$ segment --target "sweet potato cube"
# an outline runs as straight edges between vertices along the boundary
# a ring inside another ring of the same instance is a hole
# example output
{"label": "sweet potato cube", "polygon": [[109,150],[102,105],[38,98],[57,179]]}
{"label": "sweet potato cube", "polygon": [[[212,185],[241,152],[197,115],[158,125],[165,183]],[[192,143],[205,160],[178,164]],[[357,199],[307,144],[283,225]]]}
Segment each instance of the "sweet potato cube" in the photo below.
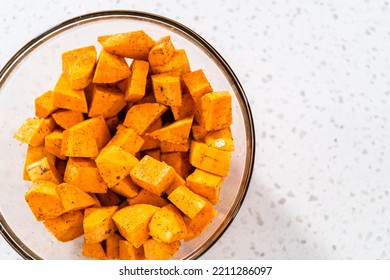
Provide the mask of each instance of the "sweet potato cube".
{"label": "sweet potato cube", "polygon": [[190,138],[186,143],[182,144],[178,144],[166,141],[165,140],[161,141],[160,142],[160,149],[162,153],[177,152],[185,152],[189,151],[190,147],[190,142],[191,144]]}
{"label": "sweet potato cube", "polygon": [[152,81],[153,91],[156,101],[161,104],[167,106],[182,106],[182,96],[181,83],[180,76],[175,74],[167,73],[163,74],[155,74],[151,76]]}
{"label": "sweet potato cube", "polygon": [[123,237],[130,242],[131,242],[134,247],[138,248],[144,244],[146,240],[150,238],[148,227],[149,222],[154,214],[159,208],[155,206],[146,204],[137,204],[125,207],[117,211],[113,216],[113,220],[118,230]]}
{"label": "sweet potato cube", "polygon": [[119,259],[122,260],[141,260],[145,258],[143,248],[143,246],[136,248],[131,244],[131,242],[121,239],[123,240],[119,240]]}
{"label": "sweet potato cube", "polygon": [[82,251],[82,255],[86,257],[98,260],[103,260],[107,259],[104,249],[101,243],[87,243],[84,239]]}
{"label": "sweet potato cube", "polygon": [[149,234],[155,239],[161,242],[170,243],[174,241],[180,240],[185,233],[186,235],[186,226],[184,222],[183,217],[180,211],[172,204],[168,204],[155,212],[149,224]]}
{"label": "sweet potato cube", "polygon": [[163,37],[159,39],[151,49],[148,56],[148,60],[151,65],[162,65],[166,64],[172,59],[175,52],[175,49],[170,37],[169,35]]}
{"label": "sweet potato cube", "polygon": [[105,240],[105,252],[108,260],[109,259],[119,259],[120,256],[119,251],[119,241],[124,239],[119,235],[120,234],[114,233]]}
{"label": "sweet potato cube", "polygon": [[192,125],[191,132],[193,140],[198,140],[196,141],[203,140],[206,135],[207,135],[208,131],[203,127],[197,123],[195,123]]}
{"label": "sweet potato cube", "polygon": [[106,119],[117,115],[126,105],[125,97],[123,93],[118,89],[112,87],[101,85],[95,85],[92,90],[90,106],[88,114],[89,117],[96,117],[102,115]]}
{"label": "sweet potato cube", "polygon": [[189,93],[184,93],[186,94],[182,94],[182,104],[179,106],[171,106],[171,109],[175,120],[179,120],[187,117],[191,117],[194,116],[195,112],[195,107],[196,109],[195,103],[192,97]]}
{"label": "sweet potato cube", "polygon": [[67,109],[77,111],[84,113],[88,112],[87,102],[84,90],[80,89],[72,89],[68,81],[65,76],[65,74],[61,74],[53,90],[53,94],[52,96],[53,100],[52,105],[60,108]]}
{"label": "sweet potato cube", "polygon": [[62,146],[62,152],[65,156],[74,157],[87,157],[91,158],[96,157],[98,153],[100,148],[107,144],[111,140],[111,135],[107,127],[107,125],[103,117],[99,116],[85,120],[75,125],[68,129],[63,132],[64,134]]}
{"label": "sweet potato cube", "polygon": [[212,131],[206,134],[204,138],[204,142],[209,146],[215,148],[225,151],[233,152],[235,147],[234,148],[234,143],[231,131],[229,126],[229,128],[225,128],[220,130]]}
{"label": "sweet potato cube", "polygon": [[206,199],[198,195],[190,190],[186,186],[182,185],[174,189],[168,197],[169,200],[179,209],[187,216],[192,219],[197,215],[206,204]]}
{"label": "sweet potato cube", "polygon": [[209,200],[212,204],[217,204],[219,199],[220,191],[224,178],[218,175],[213,174],[202,170],[198,168],[186,178],[187,187],[194,192]]}
{"label": "sweet potato cube", "polygon": [[66,167],[64,175],[64,182],[71,184],[79,188],[85,192],[92,193],[103,193],[107,192],[107,186],[100,174],[95,162],[88,158],[69,158]]}
{"label": "sweet potato cube", "polygon": [[171,60],[165,64],[161,65],[151,65],[151,69],[153,74],[166,73],[171,73],[173,72],[178,73],[181,75],[190,72],[190,64],[185,50],[183,49],[177,49],[174,54]]}
{"label": "sweet potato cube", "polygon": [[123,127],[119,128],[116,133],[107,145],[106,147],[111,146],[117,146],[130,153],[134,155],[139,152],[144,143],[144,139],[135,132],[136,131],[131,128]]}
{"label": "sweet potato cube", "polygon": [[83,234],[83,221],[84,215],[82,211],[78,210],[77,211],[73,211],[65,213],[60,216],[51,219],[47,219],[43,221],[44,226],[56,237],[56,239],[62,242],[67,242],[75,239],[79,237]]}
{"label": "sweet potato cube", "polygon": [[174,180],[175,172],[174,168],[163,162],[157,160],[147,155],[145,155],[134,167],[129,174],[134,182],[141,187],[157,195],[161,195],[165,190],[172,182]]}
{"label": "sweet potato cube", "polygon": [[118,205],[122,202],[122,198],[116,193],[111,190],[112,189],[107,189],[107,192],[103,193],[96,193],[96,197],[97,197],[100,203],[103,207],[109,206],[113,206]]}
{"label": "sweet potato cube", "polygon": [[193,218],[192,219],[186,216],[182,216],[186,226],[187,231],[185,237],[183,237],[185,241],[188,241],[198,236],[210,225],[217,214],[218,212],[213,206],[211,202],[207,201],[206,200],[206,204],[198,214]]}
{"label": "sweet potato cube", "polygon": [[171,258],[179,249],[181,245],[180,241],[175,241],[171,243],[168,243],[160,242],[152,238],[148,240],[147,240],[144,245],[144,250],[145,258],[148,260],[167,260]]}
{"label": "sweet potato cube", "polygon": [[71,88],[76,89],[84,89],[90,84],[92,80],[96,62],[97,54],[96,50],[94,46],[87,46],[67,51],[62,54],[62,66],[63,72],[69,83]]}
{"label": "sweet potato cube", "polygon": [[40,118],[27,118],[19,128],[17,132],[15,133],[14,137],[15,139],[28,144],[32,146],[38,146],[44,144],[44,140],[46,136],[50,134],[54,130],[49,125],[46,119]]}
{"label": "sweet potato cube", "polygon": [[26,171],[31,181],[34,182],[44,181],[51,182],[58,184],[61,182],[61,177],[52,160],[47,158],[48,157],[44,157],[26,166]]}
{"label": "sweet potato cube", "polygon": [[134,166],[137,166],[138,160],[135,156],[119,147],[115,146],[109,146],[101,151],[95,161],[101,175],[103,179],[109,187],[115,186],[127,176],[129,175]]}
{"label": "sweet potato cube", "polygon": [[229,128],[232,123],[232,98],[229,92],[225,91],[220,92],[214,92],[206,94],[201,98],[200,107],[200,124],[208,131],[212,131],[219,130],[225,128]]}
{"label": "sweet potato cube", "polygon": [[106,239],[114,233],[116,228],[114,223],[112,219],[113,215],[117,212],[119,206],[111,206],[107,207],[93,207],[85,209],[84,216],[83,225],[85,240],[86,243],[98,243]]}
{"label": "sweet potato cube", "polygon": [[141,30],[136,30],[138,31],[134,31],[123,33],[112,34],[100,36],[98,38],[99,43],[109,52],[125,57],[141,60],[148,61],[148,56],[150,49],[154,46],[155,42],[148,34]]}
{"label": "sweet potato cube", "polygon": [[65,210],[61,202],[61,199],[56,190],[56,184],[52,182],[48,182],[40,181],[41,182],[36,182],[31,185],[25,195],[25,199],[37,221],[42,221],[48,219],[55,218],[63,214]]}
{"label": "sweet potato cube", "polygon": [[161,116],[156,121],[152,123],[146,131],[145,134],[141,135],[144,141],[144,143],[140,150],[141,151],[142,151],[161,148],[160,147],[160,140],[156,139],[148,134],[158,129],[162,128],[163,125]]}
{"label": "sweet potato cube", "polygon": [[58,130],[56,130],[54,131],[45,137],[45,148],[47,151],[55,156],[60,159],[64,160],[67,158],[62,154],[61,153],[61,149],[63,137],[63,135],[62,131]]}
{"label": "sweet potato cube", "polygon": [[106,124],[111,134],[113,134],[115,133],[120,121],[118,115],[111,117],[106,119]]}
{"label": "sweet potato cube", "polygon": [[168,153],[162,153],[161,156],[161,161],[162,161],[173,167],[178,174],[182,177],[184,178],[188,176],[188,175],[191,171],[193,167],[192,166],[189,162],[189,153],[187,152],[170,152]]}
{"label": "sweet potato cube", "polygon": [[213,90],[203,70],[202,69],[198,69],[198,70],[187,73],[182,76],[182,79],[185,85],[193,99],[197,105],[200,101],[201,97],[208,93],[212,92]]}
{"label": "sweet potato cube", "polygon": [[126,176],[124,179],[117,184],[113,186],[110,187],[111,190],[116,193],[127,198],[135,197],[139,193],[140,189],[132,180],[130,176]]}
{"label": "sweet potato cube", "polygon": [[125,97],[126,101],[131,102],[137,102],[141,100],[145,95],[146,88],[147,82],[147,78],[149,70],[149,64],[147,61],[139,60],[133,60],[130,66],[131,72],[130,76],[127,83],[125,90]]}
{"label": "sweet potato cube", "polygon": [[165,141],[177,144],[184,144],[188,142],[191,130],[193,119],[193,117],[188,117],[174,122],[150,133],[149,135],[161,141]]}
{"label": "sweet potato cube", "polygon": [[34,146],[28,145],[24,166],[23,175],[23,179],[26,180],[31,181],[31,180],[26,170],[26,167],[32,163],[33,163],[45,157],[46,157],[49,162],[53,165],[55,165],[55,160],[56,162],[55,156],[50,153],[46,150],[44,145]]}
{"label": "sweet potato cube", "polygon": [[52,116],[57,124],[58,125],[64,129],[67,129],[75,125],[80,122],[84,121],[84,116],[82,112],[69,110],[65,109],[61,109],[63,110],[59,110],[52,114]]}
{"label": "sweet potato cube", "polygon": [[189,159],[190,162],[193,166],[208,172],[221,176],[227,176],[230,168],[231,152],[224,151],[211,147],[204,143],[196,141],[192,141],[191,144]]}
{"label": "sweet potato cube", "polygon": [[167,189],[166,189],[165,193],[168,195],[170,195],[174,189],[175,189],[180,186],[185,185],[186,183],[185,179],[183,179],[177,172],[173,181]]}
{"label": "sweet potato cube", "polygon": [[128,111],[125,118],[123,125],[131,128],[135,130],[139,135],[143,135],[148,128],[164,113],[168,110],[168,107],[157,103],[141,103],[143,104],[138,104],[131,107]]}
{"label": "sweet potato cube", "polygon": [[57,107],[53,105],[53,92],[50,90],[44,93],[35,99],[35,115],[39,118],[45,118],[49,116],[58,109]]}
{"label": "sweet potato cube", "polygon": [[90,195],[79,188],[73,185],[66,183],[62,183],[58,185],[57,186],[56,190],[61,199],[62,204],[67,212],[69,211],[85,209],[86,208],[92,206],[96,204],[95,200]]}
{"label": "sweet potato cube", "polygon": [[93,78],[93,83],[104,83],[102,84],[114,83],[129,77],[131,73],[131,71],[124,57],[114,54],[109,52],[104,49],[102,49],[99,56]]}
{"label": "sweet potato cube", "polygon": [[137,196],[128,199],[128,201],[129,205],[142,204],[146,204],[153,205],[158,207],[162,207],[170,203],[167,201],[162,197],[144,189],[141,189],[137,195]]}

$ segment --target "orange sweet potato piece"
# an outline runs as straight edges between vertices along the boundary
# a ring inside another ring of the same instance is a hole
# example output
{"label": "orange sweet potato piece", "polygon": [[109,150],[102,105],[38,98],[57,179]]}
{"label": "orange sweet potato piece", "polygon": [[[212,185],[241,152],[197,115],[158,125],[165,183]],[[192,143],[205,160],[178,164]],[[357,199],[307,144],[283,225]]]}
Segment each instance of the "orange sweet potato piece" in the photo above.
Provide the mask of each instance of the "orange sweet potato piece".
{"label": "orange sweet potato piece", "polygon": [[150,220],[154,214],[159,208],[155,206],[146,204],[137,204],[125,207],[117,211],[112,218],[118,230],[125,239],[132,243],[134,247],[138,248],[144,244],[146,240],[150,238],[148,227]]}
{"label": "orange sweet potato piece", "polygon": [[56,190],[56,184],[52,182],[42,182],[36,182],[31,185],[25,195],[25,199],[33,214],[38,221],[42,221],[48,219],[55,218],[63,214],[65,210],[61,202],[61,198],[59,196]]}
{"label": "orange sweet potato piece", "polygon": [[136,102],[141,100],[145,95],[146,88],[147,82],[147,78],[149,70],[149,64],[147,61],[139,60],[133,60],[130,66],[131,72],[130,76],[127,83],[125,90],[125,97],[126,101],[131,102]]}
{"label": "orange sweet potato piece", "polygon": [[69,110],[65,109],[61,109],[52,114],[52,116],[55,121],[58,125],[64,129],[67,129],[75,125],[80,122],[84,121],[84,116],[82,112]]}
{"label": "orange sweet potato piece", "polygon": [[145,142],[143,138],[136,133],[132,128],[122,127],[118,129],[116,133],[107,145],[106,147],[113,146],[117,146],[130,153],[134,155],[139,152],[144,143]]}
{"label": "orange sweet potato piece", "polygon": [[149,224],[149,234],[155,239],[161,242],[170,243],[181,239],[184,234],[186,234],[186,226],[184,222],[183,217],[180,211],[172,204],[168,204],[155,212]]}
{"label": "orange sweet potato piece", "polygon": [[67,242],[73,240],[77,238],[83,234],[83,221],[84,215],[82,211],[78,210],[79,211],[73,211],[65,213],[60,216],[51,219],[47,219],[43,221],[44,226],[56,237],[56,239],[62,242]]}
{"label": "orange sweet potato piece", "polygon": [[177,252],[181,245],[180,241],[175,241],[171,243],[166,243],[160,242],[152,238],[148,240],[147,240],[144,245],[144,250],[145,258],[149,260],[167,260],[169,259]]}
{"label": "orange sweet potato piece", "polygon": [[122,196],[129,198],[137,196],[140,190],[140,188],[134,183],[129,175],[128,175],[121,181],[116,185],[110,187],[110,189],[116,193],[117,193]]}
{"label": "orange sweet potato piece", "polygon": [[176,188],[172,191],[168,197],[169,200],[187,216],[192,219],[197,215],[206,204],[206,199],[198,195],[190,190],[185,186],[183,185]]}
{"label": "orange sweet potato piece", "polygon": [[151,65],[151,70],[153,74],[166,73],[172,73],[172,72],[181,74],[182,75],[191,71],[190,66],[186,52],[184,49],[177,49],[174,54],[171,60],[165,64],[161,65]]}
{"label": "orange sweet potato piece", "polygon": [[114,83],[129,77],[131,73],[131,71],[124,57],[114,54],[109,52],[104,49],[102,49],[99,56],[93,78],[93,83],[103,83],[105,84]]}
{"label": "orange sweet potato piece", "polygon": [[35,115],[39,118],[45,118],[49,116],[58,109],[57,107],[53,105],[53,92],[50,90],[44,93],[35,99]]}
{"label": "orange sweet potato piece", "polygon": [[44,181],[51,182],[58,184],[61,182],[61,177],[54,163],[50,158],[44,157],[26,166],[26,171],[31,181],[34,182]]}
{"label": "orange sweet potato piece", "polygon": [[182,104],[179,106],[171,106],[171,109],[175,120],[179,120],[187,117],[191,117],[194,116],[195,112],[195,107],[196,109],[195,103],[192,97],[189,93],[185,93],[183,94],[182,95]]}
{"label": "orange sweet potato piece", "polygon": [[53,127],[51,127],[47,119],[39,118],[27,118],[19,128],[17,132],[15,133],[14,137],[15,139],[28,144],[32,146],[38,146],[44,144],[44,138],[48,135],[53,131]]}
{"label": "orange sweet potato piece", "polygon": [[230,93],[226,91],[219,92],[214,92],[208,93],[201,97],[200,106],[200,124],[208,131],[213,131],[222,129],[229,128],[232,123],[232,99]]}
{"label": "orange sweet potato piece", "polygon": [[109,259],[119,259],[120,256],[119,251],[119,241],[124,239],[119,234],[115,233],[114,233],[105,240],[105,252],[108,260]]}
{"label": "orange sweet potato piece", "polygon": [[116,146],[110,146],[103,149],[99,154],[95,161],[101,175],[103,179],[109,187],[115,186],[127,176],[129,175],[134,166],[138,163],[138,159],[130,153]]}
{"label": "orange sweet potato piece", "polygon": [[67,109],[77,111],[84,113],[88,112],[87,102],[84,90],[80,89],[72,89],[67,79],[64,74],[61,74],[53,90],[52,101],[53,105],[59,108]]}
{"label": "orange sweet potato piece", "polygon": [[164,113],[168,110],[168,107],[157,103],[143,103],[132,106],[127,113],[123,124],[127,127],[130,127],[136,131],[139,135],[143,135],[148,128]]}
{"label": "orange sweet potato piece", "polygon": [[112,219],[113,215],[117,212],[119,206],[110,206],[106,207],[93,207],[85,209],[84,216],[83,225],[85,240],[86,243],[98,243],[106,239],[114,233],[116,228],[114,223]]}
{"label": "orange sweet potato piece", "polygon": [[135,197],[128,199],[129,205],[142,204],[146,204],[153,205],[157,207],[162,207],[170,203],[162,197],[144,189],[141,189],[137,195]]}
{"label": "orange sweet potato piece", "polygon": [[50,153],[46,150],[44,145],[34,146],[28,145],[26,155],[23,172],[23,179],[28,181],[32,181],[28,174],[26,170],[26,167],[32,163],[36,162],[41,159],[45,157],[46,157],[49,162],[53,165],[55,165],[55,160],[56,162],[55,156]]}
{"label": "orange sweet potato piece", "polygon": [[178,187],[186,184],[185,178],[184,180],[177,172],[173,181],[165,191],[165,192],[167,195],[171,194],[173,190],[174,190]]}
{"label": "orange sweet potato piece", "polygon": [[184,236],[184,241],[188,241],[198,236],[210,225],[217,214],[218,212],[209,201],[206,201],[206,204],[194,218],[190,218],[186,216],[183,216],[183,219],[186,225],[186,229],[187,229],[186,233]]}
{"label": "orange sweet potato piece", "polygon": [[161,104],[167,106],[182,106],[182,96],[181,83],[180,76],[175,74],[169,73],[164,73],[162,74],[155,74],[151,76],[152,81],[153,91],[156,101]]}
{"label": "orange sweet potato piece", "polygon": [[151,37],[142,30],[136,31],[99,36],[98,41],[102,44],[103,48],[110,52],[121,56],[130,58],[134,59],[143,60],[147,61],[150,49],[154,46],[155,42]]}
{"label": "orange sweet potato piece", "polygon": [[151,49],[148,56],[148,60],[150,64],[154,66],[159,65],[164,65],[166,64],[172,59],[175,52],[175,48],[171,40],[171,38],[169,35],[163,37],[159,39]]}
{"label": "orange sweet potato piece", "polygon": [[188,117],[174,122],[150,133],[149,135],[161,141],[165,141],[177,144],[184,144],[188,142],[190,134],[193,121],[193,117]]}
{"label": "orange sweet potato piece", "polygon": [[67,162],[63,180],[66,183],[72,184],[79,188],[85,192],[94,193],[105,193],[108,187],[101,176],[95,162],[88,158],[69,158]]}
{"label": "orange sweet potato piece", "polygon": [[76,89],[84,89],[91,83],[95,67],[97,54],[96,50],[94,46],[87,46],[67,51],[62,54],[62,66],[63,72],[69,83],[71,88]]}
{"label": "orange sweet potato piece", "polygon": [[203,140],[206,135],[207,135],[208,131],[203,127],[199,124],[194,122],[191,129],[191,132],[193,140],[197,140],[198,141]]}
{"label": "orange sweet potato piece", "polygon": [[130,173],[132,179],[136,184],[145,189],[157,195],[161,195],[165,190],[173,181],[175,176],[175,172],[174,168],[163,162],[157,160],[147,155],[145,155],[133,168]]}
{"label": "orange sweet potato piece", "polygon": [[75,125],[68,129],[63,132],[64,134],[61,151],[65,156],[72,157],[87,157],[91,158],[97,156],[100,148],[107,144],[111,138],[111,135],[109,131],[106,123],[103,116],[99,116],[85,120]]}
{"label": "orange sweet potato piece", "polygon": [[109,190],[108,188],[106,193],[96,193],[96,196],[100,202],[103,207],[109,206],[113,206],[118,205],[122,202],[122,199],[114,192],[110,189]]}
{"label": "orange sweet potato piece", "polygon": [[187,177],[190,172],[191,172],[193,167],[192,166],[189,162],[189,153],[187,152],[171,152],[167,153],[162,153],[161,156],[161,161],[162,161],[173,167],[178,174],[183,178]]}
{"label": "orange sweet potato piece", "polygon": [[101,243],[87,243],[84,239],[82,251],[83,256],[98,260],[103,260],[107,259],[104,249]]}
{"label": "orange sweet potato piece", "polygon": [[235,147],[234,148],[234,143],[231,131],[229,126],[229,128],[226,128],[219,130],[212,131],[207,133],[204,138],[204,141],[208,146],[216,148],[225,151],[233,152]]}
{"label": "orange sweet potato piece", "polygon": [[182,79],[185,85],[193,99],[196,104],[200,103],[200,98],[204,95],[213,91],[213,90],[203,70],[199,69],[194,71],[187,73],[182,76]]}
{"label": "orange sweet potato piece", "polygon": [[178,144],[170,142],[164,140],[160,141],[160,147],[161,153],[178,152],[185,152],[189,151],[190,147],[191,139],[190,141],[190,137],[187,142],[183,144]]}
{"label": "orange sweet potato piece", "polygon": [[62,183],[56,186],[56,190],[61,199],[62,204],[64,208],[67,212],[69,211],[80,210],[95,205],[96,201],[90,195],[79,188],[73,185],[66,183]]}
{"label": "orange sweet potato piece", "polygon": [[151,149],[144,151],[145,155],[148,155],[156,159],[157,160],[161,161],[161,150],[157,148],[153,149]]}
{"label": "orange sweet potato piece", "polygon": [[206,144],[198,141],[192,141],[191,144],[189,159],[190,162],[193,166],[208,172],[221,176],[227,176],[230,168],[231,152],[225,151],[220,150],[212,147],[210,147]]}
{"label": "orange sweet potato piece", "polygon": [[130,242],[126,240],[119,240],[119,259],[122,260],[141,260],[145,258],[144,253],[143,246],[136,248]]}
{"label": "orange sweet potato piece", "polygon": [[47,151],[55,156],[60,159],[64,160],[67,158],[62,154],[61,153],[61,149],[63,137],[63,134],[61,130],[54,130],[54,131],[45,137],[45,148]]}
{"label": "orange sweet potato piece", "polygon": [[126,105],[125,96],[120,90],[115,88],[102,85],[94,85],[91,96],[91,100],[88,115],[90,117],[96,117],[102,115],[106,119],[117,115]]}
{"label": "orange sweet potato piece", "polygon": [[218,175],[213,174],[202,170],[198,168],[186,178],[187,187],[194,192],[209,200],[211,203],[215,204],[219,201],[220,189],[224,180],[224,178]]}

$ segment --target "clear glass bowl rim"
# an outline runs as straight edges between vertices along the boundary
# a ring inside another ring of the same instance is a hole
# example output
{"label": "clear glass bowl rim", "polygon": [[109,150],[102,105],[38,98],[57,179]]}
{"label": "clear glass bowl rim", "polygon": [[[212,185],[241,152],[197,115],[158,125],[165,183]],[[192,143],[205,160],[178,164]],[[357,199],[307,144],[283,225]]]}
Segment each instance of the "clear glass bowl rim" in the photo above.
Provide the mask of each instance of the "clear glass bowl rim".
{"label": "clear glass bowl rim", "polygon": [[[243,176],[244,180],[241,185],[242,191],[236,200],[234,206],[229,214],[229,218],[223,225],[217,237],[212,240],[207,241],[203,246],[191,255],[189,259],[195,259],[201,256],[217,242],[232,222],[240,209],[247,193],[253,172],[255,157],[255,134],[254,123],[251,109],[243,88],[235,74],[223,57],[204,39],[198,34],[184,25],[172,19],[159,15],[147,12],[132,10],[108,10],[84,14],[67,20],[51,28],[37,36],[24,45],[20,50],[16,52],[0,71],[0,88],[15,68],[24,58],[41,44],[57,34],[78,24],[104,18],[129,18],[157,23],[175,28],[188,36],[195,41],[209,53],[215,61],[219,63],[234,85],[237,90],[238,96],[236,95],[240,104],[242,113],[246,122],[246,130],[248,135],[246,143],[247,153],[245,172]],[[28,260],[41,259],[37,255],[28,248],[24,244],[13,232],[8,225],[0,211],[0,233],[12,248],[24,259]]]}

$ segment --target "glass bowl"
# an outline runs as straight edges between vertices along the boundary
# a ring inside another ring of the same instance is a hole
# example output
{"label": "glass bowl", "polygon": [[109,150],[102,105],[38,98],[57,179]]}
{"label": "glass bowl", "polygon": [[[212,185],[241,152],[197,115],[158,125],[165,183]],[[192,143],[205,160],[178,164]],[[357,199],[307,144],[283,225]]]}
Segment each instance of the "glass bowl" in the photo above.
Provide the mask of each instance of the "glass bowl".
{"label": "glass bowl", "polygon": [[54,27],[29,42],[15,54],[0,72],[0,171],[1,185],[0,208],[0,232],[9,244],[25,259],[45,259],[64,260],[86,259],[82,255],[82,237],[66,243],[59,242],[46,229],[41,222],[37,222],[33,216],[24,199],[24,195],[30,183],[22,179],[23,168],[27,147],[12,137],[25,119],[34,115],[34,99],[49,89],[53,88],[61,72],[61,54],[65,51],[88,45],[94,44],[99,52],[101,47],[97,40],[97,36],[138,30],[143,30],[155,40],[170,34],[174,47],[185,49],[191,66],[191,70],[203,69],[213,89],[218,91],[227,90],[232,94],[233,122],[231,127],[236,149],[232,155],[230,172],[221,189],[220,200],[216,207],[218,214],[208,228],[198,237],[189,242],[184,242],[179,251],[174,255],[172,259],[196,259],[213,246],[230,224],[238,212],[244,200],[252,174],[255,150],[255,141],[254,126],[251,111],[243,89],[233,71],[217,51],[195,32],[179,23],[161,16],[137,11],[105,11],[76,17]]}

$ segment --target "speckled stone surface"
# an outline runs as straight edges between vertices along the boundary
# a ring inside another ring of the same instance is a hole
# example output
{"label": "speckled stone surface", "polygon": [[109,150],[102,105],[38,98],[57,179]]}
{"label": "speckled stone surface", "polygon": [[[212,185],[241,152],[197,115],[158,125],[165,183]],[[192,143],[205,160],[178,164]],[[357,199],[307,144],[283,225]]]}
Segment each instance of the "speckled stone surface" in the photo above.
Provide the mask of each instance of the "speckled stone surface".
{"label": "speckled stone surface", "polygon": [[[247,197],[238,215],[227,231],[201,259],[390,259],[390,12],[390,2],[381,0],[331,1],[269,1],[166,1],[96,1],[92,0],[64,1],[21,0],[17,1],[1,1],[0,18],[0,67],[4,66],[14,53],[32,38],[66,19],[93,11],[117,9],[133,9],[157,13],[181,22],[198,33],[219,51],[235,72],[242,84],[252,107],[257,139],[254,172]],[[8,244],[0,236],[0,259],[21,259]]]}

